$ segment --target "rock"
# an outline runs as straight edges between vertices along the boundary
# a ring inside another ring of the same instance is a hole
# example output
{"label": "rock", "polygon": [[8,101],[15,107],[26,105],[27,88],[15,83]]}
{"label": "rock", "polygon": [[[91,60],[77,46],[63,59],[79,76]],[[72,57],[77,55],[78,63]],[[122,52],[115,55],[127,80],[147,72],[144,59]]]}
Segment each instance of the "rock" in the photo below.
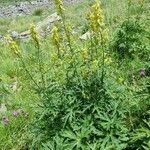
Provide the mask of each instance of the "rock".
{"label": "rock", "polygon": [[18,82],[16,80],[11,86],[13,92],[17,91],[18,87]]}
{"label": "rock", "polygon": [[[53,13],[53,14],[49,16],[42,21],[38,23],[37,22],[36,29],[40,36],[44,36],[48,35],[48,32],[49,34],[53,23],[62,19],[61,18],[58,14],[57,16],[57,13]],[[18,31],[11,31],[13,32],[8,31],[8,32],[13,39],[28,39],[30,36],[30,31],[28,30],[21,33],[16,32]],[[1,40],[1,35],[0,38]]]}
{"label": "rock", "polygon": [[41,30],[43,27],[50,28],[51,27],[51,23],[61,20],[61,18],[58,14],[57,16],[57,13],[53,13],[53,14],[49,16],[42,21],[37,24],[37,30]]}
{"label": "rock", "polygon": [[87,40],[90,39],[91,35],[90,31],[87,31],[86,33],[79,37],[79,39],[83,40]]}
{"label": "rock", "polygon": [[18,39],[19,37],[19,33],[15,31],[12,31],[10,34],[11,37],[15,39]]}
{"label": "rock", "polygon": [[[37,22],[36,29],[40,36],[44,36],[47,35],[50,30],[53,23],[57,21],[61,20],[61,17],[56,14],[58,13],[53,13],[53,14],[49,16],[42,21],[38,23]],[[30,32],[28,29],[27,31],[20,33],[19,36],[20,39],[26,39],[30,37]],[[45,30],[46,28],[46,32]]]}
{"label": "rock", "polygon": [[[9,17],[14,17],[19,16],[32,14],[33,11],[37,8],[53,8],[54,4],[52,0],[29,0],[27,1],[28,0],[20,2],[15,2],[15,5],[0,6],[0,18]],[[70,3],[70,4],[79,2],[82,0],[76,1],[78,0],[64,0],[65,3]]]}
{"label": "rock", "polygon": [[29,38],[30,34],[30,31],[26,31],[21,33],[20,34],[20,38],[23,39]]}
{"label": "rock", "polygon": [[32,6],[33,5],[37,5],[39,3],[36,1],[31,1]]}
{"label": "rock", "polygon": [[6,105],[2,103],[0,106],[0,115],[2,115],[6,113],[7,111],[7,109]]}
{"label": "rock", "polygon": [[62,19],[61,18],[58,14],[57,16],[57,13],[53,13],[53,14],[49,16],[42,21],[37,24],[36,28],[39,34],[39,35],[44,36],[48,35],[48,32],[49,34],[53,23]]}

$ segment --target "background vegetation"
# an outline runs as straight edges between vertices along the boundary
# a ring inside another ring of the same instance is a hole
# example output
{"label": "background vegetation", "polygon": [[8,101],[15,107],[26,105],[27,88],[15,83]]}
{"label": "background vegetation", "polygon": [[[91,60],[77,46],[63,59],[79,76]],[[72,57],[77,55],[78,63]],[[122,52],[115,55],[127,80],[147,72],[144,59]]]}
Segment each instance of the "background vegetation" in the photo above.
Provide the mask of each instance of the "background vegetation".
{"label": "background vegetation", "polygon": [[[86,1],[76,5],[70,6],[63,6],[61,1],[55,0],[56,9],[57,13],[61,16],[62,20],[54,25],[49,36],[44,39],[39,37],[34,25],[30,27],[31,38],[29,41],[15,40],[8,36],[6,37],[5,41],[0,42],[0,83],[1,87],[0,92],[0,103],[5,105],[7,109],[6,113],[1,112],[0,116],[1,120],[0,127],[0,149],[5,150],[13,149],[16,150],[28,149],[47,150],[150,150],[150,62],[150,22],[149,1],[140,0],[136,1],[112,0],[102,0],[101,3],[92,1]],[[46,10],[42,14],[29,16],[5,19],[0,19],[1,27],[0,31],[5,36],[8,29],[22,31],[28,29],[30,23],[35,23],[46,16],[55,10]],[[85,41],[79,40],[79,36],[88,31],[91,33],[90,38]],[[76,31],[75,35],[72,31]]]}

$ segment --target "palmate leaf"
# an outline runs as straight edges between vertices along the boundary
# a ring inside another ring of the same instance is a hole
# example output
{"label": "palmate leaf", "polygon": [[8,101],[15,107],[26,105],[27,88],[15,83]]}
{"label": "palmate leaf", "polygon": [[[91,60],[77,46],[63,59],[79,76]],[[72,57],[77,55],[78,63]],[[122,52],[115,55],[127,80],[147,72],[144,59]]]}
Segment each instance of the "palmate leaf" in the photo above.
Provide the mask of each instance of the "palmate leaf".
{"label": "palmate leaf", "polygon": [[96,141],[95,143],[89,144],[88,145],[89,149],[92,150],[96,150],[97,149],[98,143]]}
{"label": "palmate leaf", "polygon": [[142,127],[135,130],[131,137],[131,142],[133,146],[133,147],[144,148],[144,150],[149,150],[150,148],[150,120],[148,121],[144,121],[144,126],[142,126]]}
{"label": "palmate leaf", "polygon": [[124,110],[120,109],[120,107],[119,103],[114,100],[114,101],[109,104],[108,103],[106,107],[105,105],[105,111],[100,109],[98,111],[97,109],[97,114],[95,115],[97,120],[97,127],[92,131],[96,131],[101,134],[95,134],[98,135],[101,139],[99,150],[101,147],[101,149],[124,150],[122,149],[126,148],[127,144],[126,144],[129,139],[128,136],[128,130],[125,126],[124,117],[123,112],[124,114]]}
{"label": "palmate leaf", "polygon": [[65,139],[64,144],[65,142],[66,148],[75,149],[73,148],[78,149],[83,149],[83,150],[87,149],[88,144],[87,143],[89,139],[92,132],[91,124],[90,123],[88,118],[86,119],[85,119],[82,121],[81,121],[80,125],[76,126],[78,125],[72,127],[72,129],[68,129],[62,132],[61,136]]}
{"label": "palmate leaf", "polygon": [[64,139],[59,137],[59,136],[55,136],[57,137],[54,137],[52,141],[48,141],[47,143],[43,143],[41,149],[42,150],[65,150],[65,146],[63,140]]}
{"label": "palmate leaf", "polygon": [[62,136],[71,140],[76,140],[77,139],[77,135],[71,131],[67,130],[63,132]]}
{"label": "palmate leaf", "polygon": [[65,150],[73,150],[74,149],[79,150],[77,149],[83,150],[87,150],[87,146],[80,142],[75,141],[71,141],[70,143],[70,141],[66,141],[65,144]]}
{"label": "palmate leaf", "polygon": [[143,150],[150,150],[150,143],[145,146],[141,146],[145,149]]}
{"label": "palmate leaf", "polygon": [[149,122],[145,121],[144,122],[146,126],[147,127],[143,127],[143,126],[135,131],[132,138],[133,141],[142,140],[144,138],[149,138],[150,140],[150,120]]}

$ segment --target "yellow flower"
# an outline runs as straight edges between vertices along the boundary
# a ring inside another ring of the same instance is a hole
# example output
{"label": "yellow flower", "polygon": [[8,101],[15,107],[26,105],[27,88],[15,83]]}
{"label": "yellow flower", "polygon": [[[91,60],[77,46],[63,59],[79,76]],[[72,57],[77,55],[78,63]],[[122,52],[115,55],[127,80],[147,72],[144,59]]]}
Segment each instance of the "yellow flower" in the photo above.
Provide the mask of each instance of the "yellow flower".
{"label": "yellow flower", "polygon": [[81,53],[83,60],[86,61],[88,60],[88,52],[85,48]]}
{"label": "yellow flower", "polygon": [[52,42],[53,40],[54,45],[58,46],[60,41],[60,36],[59,35],[58,28],[55,26],[54,26],[51,32]]}
{"label": "yellow flower", "polygon": [[103,10],[102,12],[101,6],[99,2],[96,2],[91,8],[90,12],[88,14],[87,19],[89,23],[91,31],[92,32],[94,37],[96,37],[98,41],[101,41],[101,43],[104,47],[108,39],[108,29],[106,29],[104,21]]}
{"label": "yellow flower", "polygon": [[38,49],[40,46],[38,34],[36,30],[36,26],[35,25],[31,25],[30,31],[31,37],[35,43],[35,45]]}
{"label": "yellow flower", "polygon": [[88,14],[88,18],[90,26],[93,32],[97,32],[101,30],[100,29],[104,26],[104,18],[102,12],[102,8],[101,10],[100,3],[99,2],[95,2],[97,3],[95,4],[91,7],[90,13]]}
{"label": "yellow flower", "polygon": [[64,47],[61,46],[61,40],[59,30],[57,27],[58,26],[54,26],[51,32],[52,41],[54,45],[55,47],[56,45],[57,50],[57,54],[59,58],[61,55],[60,51],[61,52],[60,50]]}
{"label": "yellow flower", "polygon": [[104,44],[108,39],[109,36],[108,35],[109,30],[108,29],[104,29],[102,33],[102,40]]}
{"label": "yellow flower", "polygon": [[98,69],[98,62],[99,64],[98,60],[94,60],[92,63],[92,70],[95,71]]}
{"label": "yellow flower", "polygon": [[8,37],[7,35],[6,40],[8,44],[8,45],[13,52],[15,54],[19,56],[20,55],[20,51],[18,46],[16,42],[17,41],[14,41],[9,35]]}
{"label": "yellow flower", "polygon": [[87,77],[89,74],[89,69],[85,66],[81,66],[79,69],[79,70],[84,78],[88,78]]}
{"label": "yellow flower", "polygon": [[63,14],[63,9],[64,11],[63,4],[63,0],[54,0],[55,6],[58,14],[61,15]]}

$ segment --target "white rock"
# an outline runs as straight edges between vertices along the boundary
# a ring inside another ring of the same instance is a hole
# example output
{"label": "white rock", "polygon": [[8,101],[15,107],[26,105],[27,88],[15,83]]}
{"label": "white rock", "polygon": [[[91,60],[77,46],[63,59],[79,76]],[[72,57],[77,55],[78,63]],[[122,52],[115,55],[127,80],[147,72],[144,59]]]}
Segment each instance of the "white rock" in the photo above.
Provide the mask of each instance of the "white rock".
{"label": "white rock", "polygon": [[17,91],[18,87],[18,82],[16,80],[11,86],[11,87],[13,91],[13,92]]}
{"label": "white rock", "polygon": [[11,37],[14,38],[18,38],[19,37],[19,33],[15,31],[12,31],[11,33]]}
{"label": "white rock", "polygon": [[0,115],[3,115],[6,111],[7,113],[7,106],[6,108],[5,104],[1,104],[0,109]]}
{"label": "white rock", "polygon": [[31,1],[32,6],[33,5],[37,5],[39,3],[36,1]]}
{"label": "white rock", "polygon": [[46,18],[42,21],[38,23],[36,27],[38,32],[41,33],[43,32],[43,28],[47,28],[45,29],[50,30],[52,23],[56,22],[57,21],[61,20],[61,18],[58,14],[57,16],[57,13],[55,13],[51,15]]}
{"label": "white rock", "polygon": [[50,24],[56,21],[62,20],[60,19],[62,18],[58,15],[56,14],[58,13],[53,13],[53,14],[49,16],[42,21],[37,24],[37,29],[44,27],[46,27],[50,26]]}
{"label": "white rock", "polygon": [[86,33],[79,37],[81,40],[86,40],[90,39],[91,35],[90,31],[87,31]]}

